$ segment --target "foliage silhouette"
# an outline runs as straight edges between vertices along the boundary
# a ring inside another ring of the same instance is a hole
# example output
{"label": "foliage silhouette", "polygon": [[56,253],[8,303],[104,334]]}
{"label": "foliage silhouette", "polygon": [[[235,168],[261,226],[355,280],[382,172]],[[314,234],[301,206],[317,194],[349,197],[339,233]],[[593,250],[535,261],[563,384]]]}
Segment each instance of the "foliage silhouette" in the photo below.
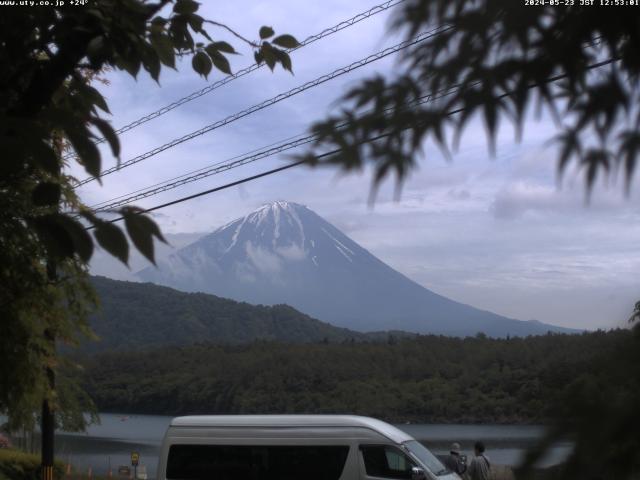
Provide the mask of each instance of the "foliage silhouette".
{"label": "foliage silhouette", "polygon": [[[228,42],[214,40],[204,27],[225,28],[251,47],[272,70],[277,64],[290,71],[292,62],[284,48],[298,45],[294,37],[280,34],[271,44],[263,34],[260,41],[249,41],[229,27],[198,15],[199,3],[192,0],[103,0],[82,6],[5,6],[0,17],[0,145],[4,154],[0,169],[0,303],[3,333],[0,337],[0,411],[28,422],[45,398],[54,409],[63,406],[47,375],[60,366],[53,338],[65,343],[75,343],[81,335],[91,335],[86,319],[95,301],[85,270],[97,244],[126,264],[128,260],[130,241],[150,262],[154,262],[154,240],[165,241],[155,222],[134,207],[124,207],[116,212],[125,218],[124,229],[93,213],[82,202],[74,189],[75,181],[68,173],[67,164],[77,162],[91,176],[99,179],[104,161],[96,144],[104,137],[114,157],[119,158],[120,141],[104,114],[110,114],[106,99],[91,85],[105,69],[121,70],[135,77],[143,70],[158,82],[163,67],[176,68],[176,57],[191,56],[193,69],[205,78],[212,72],[230,73],[228,56],[237,52]],[[62,157],[66,150],[73,150],[76,156]],[[93,236],[84,226],[93,228]]]}
{"label": "foliage silhouette", "polygon": [[[341,100],[341,111],[311,128],[321,137],[306,158],[313,164],[316,152],[339,147],[345,151],[325,161],[348,171],[362,169],[367,163],[374,166],[374,188],[383,178],[394,174],[400,184],[414,167],[426,140],[433,141],[446,155],[459,144],[462,133],[472,118],[479,116],[484,123],[490,152],[495,153],[496,138],[501,122],[513,123],[517,141],[521,138],[531,104],[536,104],[538,112],[548,112],[557,124],[558,168],[561,174],[572,164],[584,171],[587,191],[591,190],[599,173],[614,174],[622,170],[627,192],[630,187],[640,148],[640,111],[638,104],[640,64],[639,11],[635,8],[568,6],[527,6],[522,2],[507,2],[500,0],[407,0],[393,20],[393,29],[410,37],[423,30],[446,26],[441,32],[405,52],[392,79],[374,76],[353,87]],[[407,110],[406,105],[428,96],[432,99],[415,109]],[[364,140],[389,133],[384,140],[368,145]],[[335,128],[348,121],[348,128]]]}

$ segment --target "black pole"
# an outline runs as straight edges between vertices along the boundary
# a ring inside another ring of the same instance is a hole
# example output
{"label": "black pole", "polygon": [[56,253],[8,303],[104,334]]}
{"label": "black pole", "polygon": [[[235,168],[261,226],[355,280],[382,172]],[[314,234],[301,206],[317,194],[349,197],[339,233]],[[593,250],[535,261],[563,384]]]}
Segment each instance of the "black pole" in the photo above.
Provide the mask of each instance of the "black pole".
{"label": "black pole", "polygon": [[[54,412],[49,400],[45,398],[42,405],[41,432],[41,452],[42,480],[54,480],[53,476],[54,456],[54,433],[55,429]],[[55,387],[55,375],[52,368],[47,367],[47,375],[51,392]],[[53,337],[48,330],[45,334],[47,340],[53,341]]]}
{"label": "black pole", "polygon": [[[42,406],[41,431],[41,480],[54,480],[53,474],[54,458],[54,437],[55,425],[53,408],[48,399],[44,398]],[[46,369],[46,373],[49,385],[50,392],[53,392],[55,388],[55,373],[52,367],[48,366]],[[53,354],[55,354],[55,337],[52,331],[47,328],[44,333],[45,339],[50,344]],[[56,277],[56,270],[52,261],[47,262],[47,273],[50,281],[54,281]]]}
{"label": "black pole", "polygon": [[44,399],[42,407],[42,421],[41,419],[42,441],[41,460],[42,466],[42,480],[53,480],[54,447],[54,414],[48,400]]}

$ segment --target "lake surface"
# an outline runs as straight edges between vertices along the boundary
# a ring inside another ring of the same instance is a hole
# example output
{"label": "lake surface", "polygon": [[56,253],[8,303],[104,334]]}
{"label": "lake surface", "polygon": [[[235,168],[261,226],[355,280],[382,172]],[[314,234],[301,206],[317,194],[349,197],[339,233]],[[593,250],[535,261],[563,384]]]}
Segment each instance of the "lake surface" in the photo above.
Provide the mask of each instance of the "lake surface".
{"label": "lake surface", "polygon": [[[163,437],[172,417],[143,415],[111,414],[101,414],[101,424],[91,426],[86,433],[56,433],[56,455],[66,462],[69,462],[86,471],[90,466],[95,474],[106,474],[111,466],[115,474],[119,465],[129,465],[131,451],[140,452],[140,464],[145,465],[150,478],[155,478],[159,451]],[[421,441],[436,454],[448,452],[450,444],[455,441],[460,443],[463,449],[470,457],[473,443],[478,440],[484,441],[487,447],[487,454],[494,464],[516,465],[527,447],[533,444],[544,432],[544,428],[539,426],[501,425],[469,425],[405,424],[397,426]],[[544,460],[541,466],[546,466],[562,461],[570,451],[570,444],[559,444],[552,451],[550,456]]]}

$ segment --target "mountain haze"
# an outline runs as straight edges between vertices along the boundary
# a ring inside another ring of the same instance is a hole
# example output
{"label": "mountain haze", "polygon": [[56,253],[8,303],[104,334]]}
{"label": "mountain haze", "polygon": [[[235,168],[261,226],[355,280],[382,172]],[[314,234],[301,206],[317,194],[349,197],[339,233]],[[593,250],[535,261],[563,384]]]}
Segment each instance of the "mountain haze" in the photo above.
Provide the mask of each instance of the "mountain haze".
{"label": "mountain haze", "polygon": [[483,332],[491,336],[525,335],[567,330],[538,322],[515,320],[459,303],[430,291],[388,266],[308,208],[291,202],[278,201],[261,207],[168,256],[159,266],[146,268],[137,274],[139,279],[190,292],[204,292],[255,304],[287,304],[311,316],[338,326],[360,331],[391,330],[461,336]]}

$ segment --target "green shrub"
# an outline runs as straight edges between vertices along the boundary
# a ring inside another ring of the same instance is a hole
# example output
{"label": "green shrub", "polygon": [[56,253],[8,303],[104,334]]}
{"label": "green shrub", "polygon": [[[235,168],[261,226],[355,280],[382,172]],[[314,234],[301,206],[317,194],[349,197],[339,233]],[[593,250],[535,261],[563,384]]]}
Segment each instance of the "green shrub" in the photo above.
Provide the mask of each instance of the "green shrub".
{"label": "green shrub", "polygon": [[[15,449],[0,449],[0,480],[40,480],[40,455],[26,453]],[[64,468],[62,462],[56,461],[54,468],[54,478],[59,479],[63,479]]]}

